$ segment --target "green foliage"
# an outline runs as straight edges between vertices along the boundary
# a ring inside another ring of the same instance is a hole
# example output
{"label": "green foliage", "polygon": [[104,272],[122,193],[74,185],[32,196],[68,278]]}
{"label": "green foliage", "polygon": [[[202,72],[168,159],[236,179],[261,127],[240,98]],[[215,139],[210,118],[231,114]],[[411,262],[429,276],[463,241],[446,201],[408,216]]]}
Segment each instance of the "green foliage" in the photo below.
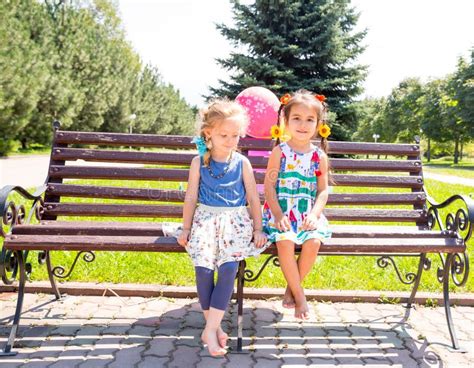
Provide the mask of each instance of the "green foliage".
{"label": "green foliage", "polygon": [[454,164],[458,161],[465,147],[470,147],[468,143],[474,141],[474,50],[469,63],[460,57],[456,72],[443,78],[431,80],[424,84],[414,77],[406,79],[393,89],[388,98],[372,99],[366,99],[353,105],[360,120],[357,129],[351,138],[361,141],[371,141],[373,133],[380,134],[380,142],[413,142],[415,137],[421,135],[422,139],[428,142],[428,149],[433,157],[447,154],[454,155]]}
{"label": "green foliage", "polygon": [[45,26],[42,21],[43,9],[36,1],[30,1],[13,0],[8,2],[0,2],[0,130],[0,155],[8,152],[11,148],[15,137],[28,123],[40,98],[42,88],[46,82],[47,76],[46,65],[41,56],[41,47],[31,38],[34,34],[32,24],[37,23],[39,30]]}
{"label": "green foliage", "polygon": [[[49,145],[52,134],[51,122],[56,119],[61,121],[63,127],[72,130],[127,132],[133,122],[133,132],[162,133],[191,133],[193,129],[194,111],[172,86],[164,83],[156,68],[142,65],[140,59],[126,40],[116,6],[110,0],[47,0],[43,2],[32,0],[13,0],[0,3],[0,116],[0,132],[3,138],[0,142],[0,155],[5,154],[13,147],[15,139],[21,143],[23,151],[33,144]],[[136,115],[136,120],[129,119],[132,114]]]}
{"label": "green foliage", "polygon": [[242,90],[251,86],[264,86],[279,95],[303,88],[326,95],[331,109],[337,114],[337,119],[331,124],[332,134],[335,139],[347,138],[355,125],[355,111],[350,105],[351,100],[361,92],[361,83],[365,75],[365,67],[356,64],[356,59],[364,49],[359,45],[366,33],[353,31],[359,17],[346,1],[311,0],[299,2],[259,0],[250,5],[243,5],[237,1],[233,1],[235,29],[220,23],[217,27],[224,36],[234,45],[246,51],[232,53],[228,59],[218,59],[219,63],[226,69],[233,72],[229,81],[220,80],[220,87],[210,88],[212,96],[227,96],[233,99]]}

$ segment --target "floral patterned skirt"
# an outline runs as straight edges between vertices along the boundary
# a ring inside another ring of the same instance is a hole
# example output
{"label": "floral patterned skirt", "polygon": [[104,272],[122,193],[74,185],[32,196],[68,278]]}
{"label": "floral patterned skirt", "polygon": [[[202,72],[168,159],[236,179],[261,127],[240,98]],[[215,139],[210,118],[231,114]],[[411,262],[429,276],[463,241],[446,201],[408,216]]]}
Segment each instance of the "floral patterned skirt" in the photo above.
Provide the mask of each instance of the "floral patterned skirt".
{"label": "floral patterned skirt", "polygon": [[186,249],[190,256],[194,265],[211,269],[215,269],[224,263],[232,261],[239,261],[245,258],[259,255],[266,247],[256,248],[253,242],[251,242],[253,235],[253,224],[246,207],[214,207],[201,204],[196,208],[194,215],[190,238]]}
{"label": "floral patterned skirt", "polygon": [[312,239],[317,239],[322,243],[331,238],[332,232],[329,226],[329,224],[325,216],[321,215],[318,222],[318,226],[316,230],[301,230],[302,223],[292,223],[292,230],[284,232],[277,229],[272,215],[267,216],[264,212],[263,221],[263,228],[268,237],[268,240],[274,242],[289,240],[296,244],[301,245],[306,241]]}

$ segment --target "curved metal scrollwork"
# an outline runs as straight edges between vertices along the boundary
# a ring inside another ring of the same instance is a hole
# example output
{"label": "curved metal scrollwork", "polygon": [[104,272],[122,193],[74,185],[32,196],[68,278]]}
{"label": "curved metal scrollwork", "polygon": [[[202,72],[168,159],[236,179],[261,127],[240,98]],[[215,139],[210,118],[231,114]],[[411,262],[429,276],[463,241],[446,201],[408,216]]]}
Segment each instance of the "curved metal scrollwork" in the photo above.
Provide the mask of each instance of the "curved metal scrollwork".
{"label": "curved metal scrollwork", "polygon": [[15,252],[2,248],[0,256],[0,272],[2,280],[6,285],[11,285],[17,277],[18,271],[18,261]]}
{"label": "curved metal scrollwork", "polygon": [[[465,285],[468,279],[470,267],[469,266],[469,257],[467,252],[462,253],[457,253],[453,254],[452,261],[451,270],[451,278],[453,282],[456,286],[460,287]],[[444,255],[440,253],[441,266],[438,267],[437,272],[437,278],[438,282],[443,283],[443,277],[445,270],[446,266],[446,259]]]}
{"label": "curved metal scrollwork", "polygon": [[[391,256],[383,256],[377,259],[377,265],[382,268],[385,268],[391,263],[394,268],[399,279],[403,284],[410,285],[414,283],[416,279],[416,274],[412,272],[407,273],[404,279],[400,272],[394,260]],[[428,264],[425,262],[423,266],[425,268],[430,266],[424,266]]]}
{"label": "curved metal scrollwork", "polygon": [[89,263],[94,261],[95,259],[95,254],[91,251],[80,251],[76,256],[71,266],[70,270],[66,274],[66,272],[65,268],[61,266],[57,266],[53,268],[52,273],[54,277],[64,279],[68,278],[71,274],[74,269],[77,262],[81,255],[83,255],[83,259],[84,261]]}
{"label": "curved metal scrollwork", "polygon": [[[466,243],[471,238],[474,227],[474,200],[468,196],[460,195],[456,195],[452,196],[443,202],[442,203],[438,203],[431,197],[427,194],[427,200],[429,204],[428,213],[428,224],[432,230],[436,224],[442,231],[446,230],[456,232]],[[454,202],[459,201],[463,204],[465,208],[457,208],[455,214],[451,212],[447,214],[444,223],[438,210],[445,208]]]}
{"label": "curved metal scrollwork", "polygon": [[[14,227],[30,223],[33,215],[39,220],[43,212],[43,199],[41,197],[46,189],[46,186],[42,186],[32,195],[22,187],[9,185],[4,187],[0,191],[0,209],[2,210],[0,228],[0,236],[4,238],[11,233]],[[8,285],[13,283],[17,276],[19,264],[16,253],[2,247],[0,254],[0,275],[3,282]],[[34,201],[28,214],[26,208],[23,204],[16,204],[7,198],[14,192],[20,195],[25,199]],[[31,274],[32,268],[31,263],[25,263],[29,252],[21,252],[25,265],[25,269],[27,277]]]}
{"label": "curved metal scrollwork", "polygon": [[244,281],[248,282],[252,282],[258,279],[261,274],[272,259],[273,266],[279,267],[280,265],[277,255],[270,255],[265,261],[262,265],[260,269],[255,276],[253,271],[249,269],[245,269],[244,272]]}
{"label": "curved metal scrollwork", "polygon": [[[468,196],[460,195],[455,195],[449,198],[445,201],[441,203],[437,203],[427,193],[427,199],[430,206],[428,209],[428,226],[432,229],[437,225],[441,230],[451,232],[456,234],[458,238],[457,242],[464,242],[465,245],[471,237],[474,229],[474,200]],[[463,253],[457,253],[452,256],[451,278],[456,286],[463,286],[467,282],[469,274],[469,259],[467,250]],[[443,223],[440,210],[446,207],[456,201],[460,201],[464,206],[456,209],[455,212],[448,212]],[[437,271],[437,278],[440,283],[443,282],[443,275],[446,268],[446,257],[440,253],[441,265]]]}

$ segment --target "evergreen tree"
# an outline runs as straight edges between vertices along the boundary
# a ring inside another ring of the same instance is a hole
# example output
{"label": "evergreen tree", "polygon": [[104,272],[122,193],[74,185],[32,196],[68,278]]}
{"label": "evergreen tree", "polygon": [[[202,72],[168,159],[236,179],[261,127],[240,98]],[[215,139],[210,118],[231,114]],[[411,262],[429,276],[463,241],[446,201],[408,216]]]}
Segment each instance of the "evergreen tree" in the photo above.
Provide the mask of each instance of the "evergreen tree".
{"label": "evergreen tree", "polygon": [[355,125],[356,110],[349,106],[352,98],[361,93],[361,83],[365,76],[365,67],[356,64],[356,59],[364,49],[359,45],[367,32],[353,32],[359,15],[350,6],[350,0],[294,0],[290,1],[256,0],[252,5],[243,5],[237,0],[233,0],[233,6],[235,29],[220,23],[217,27],[220,31],[233,44],[246,52],[232,52],[229,58],[216,60],[226,69],[233,72],[229,81],[220,80],[220,87],[210,88],[212,96],[227,96],[233,99],[242,90],[251,86],[264,86],[279,95],[303,88],[326,95],[331,110],[337,114],[337,119],[332,126],[333,136],[340,139],[347,138]]}

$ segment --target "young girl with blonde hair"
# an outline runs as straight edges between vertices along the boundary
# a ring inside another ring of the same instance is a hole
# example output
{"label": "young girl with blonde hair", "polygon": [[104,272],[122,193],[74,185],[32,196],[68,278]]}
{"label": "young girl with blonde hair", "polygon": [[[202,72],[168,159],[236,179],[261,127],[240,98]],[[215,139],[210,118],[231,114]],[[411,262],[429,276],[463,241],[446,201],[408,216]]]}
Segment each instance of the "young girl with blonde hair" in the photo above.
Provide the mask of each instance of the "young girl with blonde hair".
{"label": "young girl with blonde hair", "polygon": [[[239,140],[245,133],[248,121],[245,109],[237,103],[225,100],[215,100],[205,109],[201,111],[199,134],[194,140],[198,147],[199,155],[192,160],[190,168],[188,185],[183,208],[183,230],[178,237],[178,243],[186,247],[195,267],[197,291],[206,322],[202,337],[203,342],[207,344],[210,354],[214,356],[224,355],[228,337],[221,327],[221,322],[230,300],[232,294],[239,261],[247,257],[259,254],[267,240],[262,230],[262,221],[260,203],[252,168],[248,159],[236,151]],[[217,269],[217,281],[214,285],[214,273]],[[246,206],[248,202],[250,209],[250,216]]]}

